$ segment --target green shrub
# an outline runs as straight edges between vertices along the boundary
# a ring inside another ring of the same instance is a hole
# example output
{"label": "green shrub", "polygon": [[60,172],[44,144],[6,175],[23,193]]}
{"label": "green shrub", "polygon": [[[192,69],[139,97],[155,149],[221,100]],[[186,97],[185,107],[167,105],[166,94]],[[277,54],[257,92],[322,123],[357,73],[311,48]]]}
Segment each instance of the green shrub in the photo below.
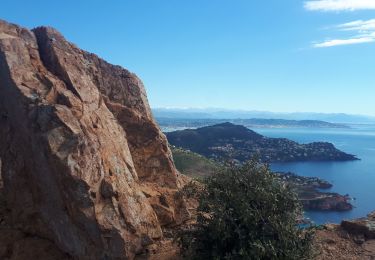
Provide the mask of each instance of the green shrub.
{"label": "green shrub", "polygon": [[267,167],[254,159],[242,166],[234,166],[215,174],[204,181],[204,185],[199,191],[198,198],[199,202],[197,222],[179,234],[179,241],[185,258],[194,259],[285,259],[291,260],[296,259],[310,259],[310,246],[313,232],[300,229],[296,223],[296,219],[301,213],[301,208],[295,193],[281,185]]}

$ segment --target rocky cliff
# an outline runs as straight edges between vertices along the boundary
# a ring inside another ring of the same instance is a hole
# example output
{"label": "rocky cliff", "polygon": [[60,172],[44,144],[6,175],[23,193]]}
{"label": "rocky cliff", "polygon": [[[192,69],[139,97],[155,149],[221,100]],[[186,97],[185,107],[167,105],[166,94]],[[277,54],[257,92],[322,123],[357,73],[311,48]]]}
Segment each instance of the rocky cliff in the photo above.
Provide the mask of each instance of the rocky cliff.
{"label": "rocky cliff", "polygon": [[[118,66],[111,65],[93,54],[83,51],[64,39],[62,35],[51,27],[40,27],[30,30],[0,20],[0,143],[1,175],[3,180],[5,200],[9,213],[8,224],[18,232],[47,241],[57,247],[64,256],[80,259],[131,259],[149,245],[163,237],[163,227],[180,224],[189,217],[185,202],[177,192],[183,179],[175,169],[165,136],[161,132],[151,114],[143,84],[137,76]],[[10,258],[13,249],[11,244],[5,250]]]}

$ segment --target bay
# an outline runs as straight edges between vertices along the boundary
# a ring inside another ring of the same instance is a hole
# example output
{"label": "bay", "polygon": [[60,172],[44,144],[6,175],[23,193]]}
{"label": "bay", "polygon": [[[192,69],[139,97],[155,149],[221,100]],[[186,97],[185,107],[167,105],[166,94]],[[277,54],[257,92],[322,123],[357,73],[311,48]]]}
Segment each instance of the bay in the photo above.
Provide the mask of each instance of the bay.
{"label": "bay", "polygon": [[375,125],[352,125],[350,129],[323,129],[301,128],[256,128],[252,130],[269,137],[284,137],[302,143],[307,143],[317,141],[324,141],[333,143],[336,147],[345,152],[357,155],[361,160],[357,161],[341,162],[306,162],[284,163],[277,163],[271,164],[271,169],[275,171],[290,171],[302,176],[317,177],[324,179],[334,184],[330,191],[342,194],[349,194],[353,199],[354,210],[343,212],[330,212],[314,211],[306,212],[306,216],[317,224],[334,223],[339,223],[344,219],[351,219],[365,216],[369,213],[375,210]]}

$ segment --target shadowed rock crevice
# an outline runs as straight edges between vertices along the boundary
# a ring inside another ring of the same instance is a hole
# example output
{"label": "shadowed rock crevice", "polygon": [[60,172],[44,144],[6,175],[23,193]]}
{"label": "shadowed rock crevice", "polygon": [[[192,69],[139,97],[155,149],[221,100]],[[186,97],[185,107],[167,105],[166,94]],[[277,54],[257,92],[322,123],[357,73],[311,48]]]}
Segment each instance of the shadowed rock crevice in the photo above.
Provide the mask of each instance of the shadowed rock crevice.
{"label": "shadowed rock crevice", "polygon": [[74,87],[68,76],[62,67],[54,52],[53,52],[51,43],[57,41],[55,37],[49,38],[46,30],[53,30],[52,28],[48,29],[47,27],[38,27],[32,30],[36,36],[38,46],[39,54],[44,66],[53,74],[63,81],[69,90],[71,91],[79,98],[83,101],[80,95]]}

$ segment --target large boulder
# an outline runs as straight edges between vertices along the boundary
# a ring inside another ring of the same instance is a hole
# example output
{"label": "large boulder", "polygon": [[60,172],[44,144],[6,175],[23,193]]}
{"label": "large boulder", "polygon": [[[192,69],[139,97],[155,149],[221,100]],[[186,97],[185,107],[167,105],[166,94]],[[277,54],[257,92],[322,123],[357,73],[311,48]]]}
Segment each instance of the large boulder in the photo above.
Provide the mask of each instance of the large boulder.
{"label": "large boulder", "polygon": [[[181,178],[174,166],[165,136],[161,132],[151,114],[143,84],[135,75],[120,67],[109,64],[95,55],[84,51],[65,40],[61,34],[49,27],[40,27],[31,31],[0,20],[0,145],[1,172],[7,206],[11,209],[10,220],[13,226],[25,233],[53,243],[66,255],[80,259],[95,259],[108,258],[131,259],[154,240],[163,237],[162,226],[179,224],[189,217],[184,200],[178,193]],[[153,191],[147,194],[145,190]]]}
{"label": "large boulder", "polygon": [[368,214],[368,216],[366,217],[353,220],[346,220],[342,221],[341,226],[344,230],[345,230],[350,234],[357,236],[361,236],[365,238],[366,239],[375,239],[375,212]]}

